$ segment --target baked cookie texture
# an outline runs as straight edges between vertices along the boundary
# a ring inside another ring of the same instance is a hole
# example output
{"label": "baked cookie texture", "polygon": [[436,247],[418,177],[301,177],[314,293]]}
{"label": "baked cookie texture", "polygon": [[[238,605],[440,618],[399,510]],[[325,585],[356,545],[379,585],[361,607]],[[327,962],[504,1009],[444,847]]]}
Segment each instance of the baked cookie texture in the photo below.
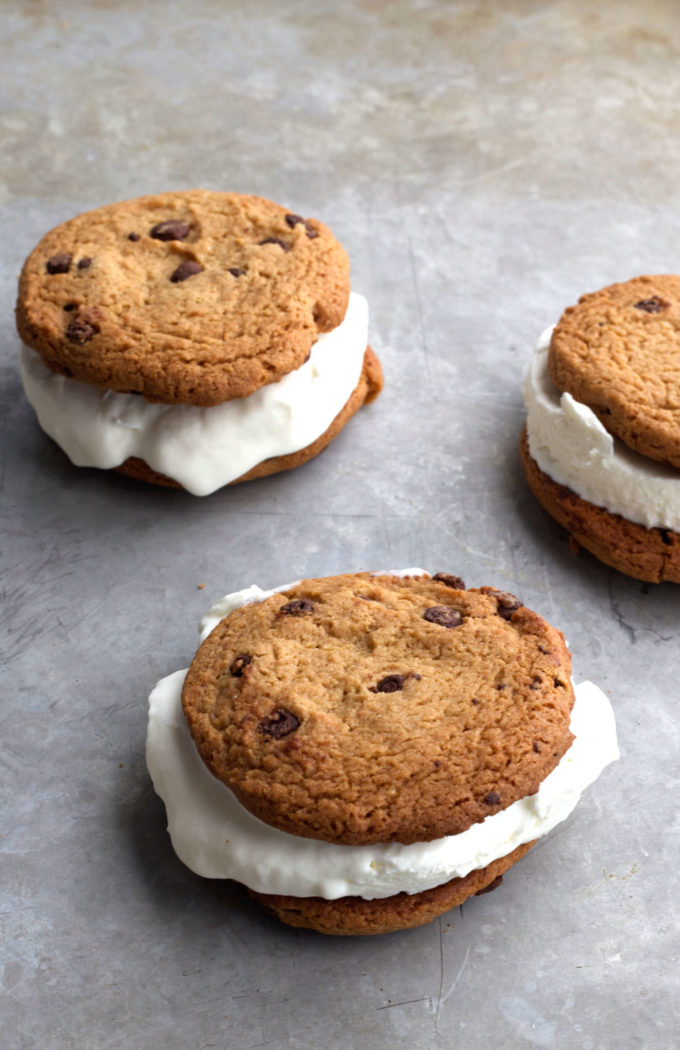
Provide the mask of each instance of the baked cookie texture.
{"label": "baked cookie texture", "polygon": [[263,821],[291,834],[349,845],[423,842],[456,834],[535,791],[570,745],[569,717],[574,698],[570,677],[570,657],[561,633],[510,595],[488,588],[463,590],[455,578],[381,577],[362,574],[304,581],[289,591],[234,611],[216,627],[199,649],[184,682],[183,707],[197,749],[211,772],[228,786],[247,809]]}
{"label": "baked cookie texture", "polygon": [[319,220],[302,218],[269,201],[246,195],[197,190],[159,194],[113,204],[81,214],[47,233],[26,260],[20,278],[16,317],[20,338],[38,352],[52,370],[98,387],[141,394],[151,402],[208,406],[249,394],[302,365],[319,333],[334,329],[345,316],[349,294],[349,261],[343,248]]}
{"label": "baked cookie texture", "polygon": [[[196,190],[161,194],[116,203],[79,215],[47,233],[26,260],[20,277],[16,316],[19,335],[50,371],[102,391],[139,395],[150,404],[208,409],[249,397],[296,372],[308,359],[319,338],[339,328],[346,315],[350,296],[349,263],[345,250],[323,223],[294,213],[270,201],[247,195]],[[382,387],[381,366],[373,351],[363,343],[347,359],[335,404],[327,410],[327,391],[319,401],[319,386],[298,387],[297,397],[316,397],[327,423],[307,435],[303,448],[276,440],[282,455],[271,455],[229,475],[222,484],[259,477],[303,463],[325,447],[358,408],[376,398]],[[119,459],[116,470],[156,484],[184,487],[159,465],[164,460],[147,452]],[[86,430],[75,447],[79,449],[97,444]],[[60,443],[59,428],[53,422],[50,432]],[[295,410],[304,418],[305,404],[296,404]],[[112,466],[110,459],[89,465]],[[97,426],[89,416],[83,427]]]}
{"label": "baked cookie texture", "polygon": [[590,407],[609,432],[646,457],[680,467],[680,277],[671,275],[640,277],[582,296],[576,305],[565,311],[552,336],[549,359],[550,374],[557,388]]}
{"label": "baked cookie texture", "polygon": [[[577,304],[566,309],[551,335],[547,363],[549,376],[559,394],[568,394],[592,412],[609,434],[646,460],[669,466],[669,483],[677,486],[671,471],[680,467],[680,277],[672,275],[638,277],[582,296]],[[649,582],[680,581],[680,535],[664,521],[663,515],[677,498],[669,495],[657,518],[657,528],[627,518],[625,496],[615,510],[584,497],[547,474],[532,456],[532,433],[525,428],[520,441],[521,459],[529,485],[545,509],[570,532],[575,541],[606,564],[630,576]]]}

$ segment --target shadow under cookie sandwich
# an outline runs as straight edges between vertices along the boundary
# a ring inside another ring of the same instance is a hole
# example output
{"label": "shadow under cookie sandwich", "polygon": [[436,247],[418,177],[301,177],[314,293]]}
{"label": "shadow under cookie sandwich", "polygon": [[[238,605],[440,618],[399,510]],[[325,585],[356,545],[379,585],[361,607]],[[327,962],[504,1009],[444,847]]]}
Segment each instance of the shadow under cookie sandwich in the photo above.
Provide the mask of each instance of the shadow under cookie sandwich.
{"label": "shadow under cookie sandwich", "polygon": [[295,467],[320,452],[360,407],[377,396],[383,384],[380,363],[367,345],[368,313],[366,299],[350,291],[348,256],[323,223],[296,215],[269,201],[240,194],[195,190],[138,198],[86,212],[50,231],[28,257],[21,274],[16,316],[22,343],[21,370],[24,387],[43,428],[77,465],[116,469],[137,478],[206,495],[227,484]]}
{"label": "shadow under cookie sandwich", "polygon": [[522,460],[529,485],[546,510],[571,533],[572,537],[601,561],[630,576],[650,582],[680,581],[680,276],[640,277],[582,297],[578,304],[566,310],[557,326],[541,335],[525,385],[527,422],[521,443]]}
{"label": "shadow under cookie sandwich", "polygon": [[408,570],[402,574],[361,574],[307,580],[271,593],[254,587],[222,599],[203,620],[203,641],[190,668],[159,681],[150,698],[147,762],[156,789],[165,802],[174,849],[191,870],[208,877],[237,879],[284,922],[333,934],[381,933],[420,925],[500,881],[499,877],[542,836],[570,813],[582,792],[617,755],[613,715],[604,694],[588,682],[572,690],[569,654],[561,634],[510,594],[490,588],[468,589],[458,577]]}

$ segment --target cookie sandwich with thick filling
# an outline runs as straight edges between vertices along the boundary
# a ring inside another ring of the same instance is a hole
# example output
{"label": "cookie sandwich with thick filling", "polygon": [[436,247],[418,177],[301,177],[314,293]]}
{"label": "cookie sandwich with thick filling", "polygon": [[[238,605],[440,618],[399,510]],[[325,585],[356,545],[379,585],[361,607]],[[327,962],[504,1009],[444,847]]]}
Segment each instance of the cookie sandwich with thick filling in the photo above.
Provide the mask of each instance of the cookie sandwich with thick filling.
{"label": "cookie sandwich with thick filling", "polygon": [[650,582],[680,581],[680,276],[643,276],[585,295],[565,312],[557,325],[541,335],[524,387],[528,418],[521,442],[522,460],[529,484],[545,509],[570,532],[572,537],[601,561],[630,576]]}
{"label": "cookie sandwich with thick filling", "polygon": [[234,481],[247,480],[297,466],[321,451],[361,406],[377,397],[382,385],[381,365],[367,344],[368,314],[366,299],[350,290],[349,263],[344,249],[320,221],[299,216],[270,201],[245,195],[197,190],[167,193],[116,203],[78,216],[48,232],[27,259],[21,274],[16,316],[22,342],[21,373],[25,390],[43,428],[77,465],[114,469],[147,481],[183,488],[202,496]]}
{"label": "cookie sandwich with thick filling", "polygon": [[253,587],[222,599],[202,621],[202,643],[190,667],[158,682],[150,697],[146,760],[157,792],[165,802],[172,844],[181,860],[200,876],[236,879],[283,922],[332,934],[378,934],[424,924],[476,893],[496,887],[503,873],[529,850],[534,841],[568,816],[582,792],[618,754],[612,707],[591,682],[572,688],[569,653],[561,633],[511,595],[490,587],[467,589],[458,577],[413,570],[400,573],[347,575],[307,580],[272,592]]}

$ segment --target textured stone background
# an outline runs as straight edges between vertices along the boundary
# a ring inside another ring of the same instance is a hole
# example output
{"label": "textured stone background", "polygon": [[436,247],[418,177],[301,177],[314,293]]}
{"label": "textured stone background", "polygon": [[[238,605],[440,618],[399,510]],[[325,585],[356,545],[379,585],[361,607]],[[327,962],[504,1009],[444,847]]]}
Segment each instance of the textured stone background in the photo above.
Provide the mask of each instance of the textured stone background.
{"label": "textured stone background", "polygon": [[[677,272],[680,238],[678,5],[666,3],[372,1],[219,3],[7,2],[0,3],[0,395],[2,407],[2,725],[2,1017],[12,1050],[247,1048],[358,1050],[461,1048],[468,1050],[666,1050],[677,1046],[678,681],[677,587],[645,587],[569,551],[563,535],[529,495],[517,463],[522,379],[535,338],[579,293],[640,272]],[[330,940],[275,925],[237,887],[199,880],[175,859],[143,762],[146,694],[156,679],[190,661],[198,617],[218,595],[256,581],[266,587],[303,575],[410,564],[510,589],[564,630],[574,653],[575,676],[599,682],[616,706],[623,756],[585,796],[578,810],[507,876],[502,888],[417,931],[366,940]],[[48,227],[91,205],[187,185],[259,193],[327,222],[351,253],[354,287],[370,298],[372,343],[383,359],[388,384],[380,401],[360,414],[323,456],[297,471],[198,500],[75,467],[41,434],[19,387],[12,313],[16,276],[24,256]]]}

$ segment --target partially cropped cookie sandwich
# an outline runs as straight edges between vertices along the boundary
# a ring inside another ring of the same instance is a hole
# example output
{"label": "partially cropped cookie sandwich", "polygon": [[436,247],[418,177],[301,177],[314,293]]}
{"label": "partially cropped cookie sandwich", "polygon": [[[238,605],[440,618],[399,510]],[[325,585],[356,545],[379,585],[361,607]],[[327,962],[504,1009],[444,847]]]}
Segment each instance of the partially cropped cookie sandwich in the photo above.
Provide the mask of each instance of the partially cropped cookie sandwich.
{"label": "partially cropped cookie sandwich", "polygon": [[539,341],[524,388],[528,417],[521,444],[522,461],[530,486],[546,510],[572,534],[572,538],[606,564],[633,577],[650,582],[680,581],[680,276],[644,276],[585,295],[566,311],[555,328],[545,332]]}
{"label": "partially cropped cookie sandwich", "polygon": [[361,405],[374,399],[383,385],[380,364],[367,344],[368,314],[366,299],[350,290],[348,257],[322,222],[297,215],[270,201],[246,195],[196,190],[161,194],[113,204],[78,216],[47,233],[25,262],[20,279],[16,318],[22,342],[21,372],[25,390],[43,428],[77,465],[111,468],[147,481],[184,488],[203,496],[229,483],[255,478],[299,465],[323,449]]}
{"label": "partially cropped cookie sandwich", "polygon": [[174,849],[191,870],[206,877],[236,879],[283,922],[332,934],[372,934],[418,926],[500,882],[500,877],[543,835],[569,815],[583,791],[618,754],[613,714],[607,698],[593,684],[571,685],[570,656],[561,633],[511,595],[488,587],[468,590],[458,577],[412,569],[399,573],[359,574],[307,580],[267,593],[255,586],[222,599],[202,621],[202,643],[190,667],[161,680],[151,693],[146,760],[156,789],[165,802]]}

